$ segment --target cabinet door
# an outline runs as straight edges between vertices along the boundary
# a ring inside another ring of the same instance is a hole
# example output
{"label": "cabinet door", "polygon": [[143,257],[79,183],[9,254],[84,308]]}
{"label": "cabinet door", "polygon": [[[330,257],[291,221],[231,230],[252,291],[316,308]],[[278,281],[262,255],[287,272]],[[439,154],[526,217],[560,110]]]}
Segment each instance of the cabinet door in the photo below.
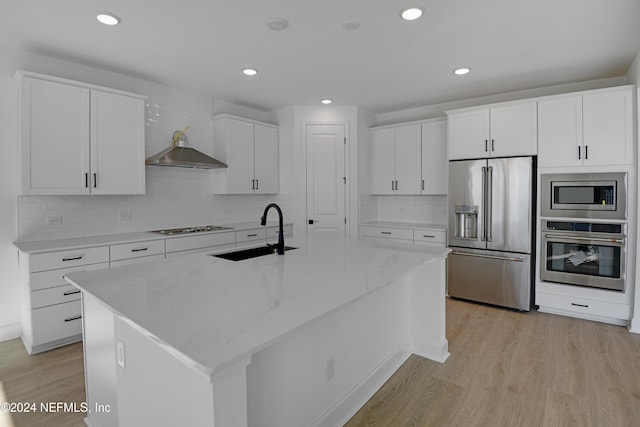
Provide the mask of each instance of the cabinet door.
{"label": "cabinet door", "polygon": [[91,174],[90,181],[92,194],[145,194],[145,119],[144,100],[123,95],[93,90],[91,94]]}
{"label": "cabinet door", "polygon": [[395,194],[421,194],[421,124],[415,124],[413,125],[400,126],[395,129],[395,160],[396,189]]}
{"label": "cabinet door", "polygon": [[395,175],[395,128],[385,128],[383,129],[374,129],[371,133],[371,194],[393,194]]}
{"label": "cabinet door", "polygon": [[255,136],[254,147],[254,152],[256,188],[255,194],[277,194],[279,190],[279,134],[278,129],[263,125],[255,124],[254,132]]}
{"label": "cabinet door", "polygon": [[85,178],[89,172],[89,89],[60,83],[24,77],[22,81],[21,106],[21,194],[88,194],[89,190],[85,183]]}
{"label": "cabinet door", "polygon": [[449,159],[468,159],[488,157],[489,153],[488,143],[490,138],[490,127],[489,110],[485,109],[468,112],[448,114],[448,149]]}
{"label": "cabinet door", "polygon": [[538,166],[543,167],[566,166],[579,166],[583,163],[581,159],[584,154],[582,150],[582,96],[557,99],[545,100],[538,102]]}
{"label": "cabinet door", "polygon": [[252,123],[233,119],[227,119],[226,126],[226,133],[227,155],[226,162],[228,166],[226,170],[227,176],[227,192],[233,194],[253,194],[255,186],[254,169],[254,126]]}
{"label": "cabinet door", "polygon": [[632,92],[629,90],[591,94],[583,97],[583,143],[585,152],[584,165],[618,165],[633,164],[633,127],[632,104]]}
{"label": "cabinet door", "polygon": [[491,124],[491,139],[490,143],[491,157],[520,156],[537,155],[537,102],[531,102],[529,103],[492,108],[490,112]]}
{"label": "cabinet door", "polygon": [[431,122],[422,124],[422,194],[447,194],[448,188],[448,167],[446,147],[446,120]]}

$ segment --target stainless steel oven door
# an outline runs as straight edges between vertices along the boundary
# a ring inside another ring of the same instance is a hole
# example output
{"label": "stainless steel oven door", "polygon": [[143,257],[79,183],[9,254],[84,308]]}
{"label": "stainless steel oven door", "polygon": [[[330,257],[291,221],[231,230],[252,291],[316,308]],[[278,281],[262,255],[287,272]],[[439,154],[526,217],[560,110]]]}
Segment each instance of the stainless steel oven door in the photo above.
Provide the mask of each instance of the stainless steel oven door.
{"label": "stainless steel oven door", "polygon": [[547,281],[621,291],[625,290],[625,237],[588,233],[573,232],[569,233],[543,231],[542,238],[541,279]]}

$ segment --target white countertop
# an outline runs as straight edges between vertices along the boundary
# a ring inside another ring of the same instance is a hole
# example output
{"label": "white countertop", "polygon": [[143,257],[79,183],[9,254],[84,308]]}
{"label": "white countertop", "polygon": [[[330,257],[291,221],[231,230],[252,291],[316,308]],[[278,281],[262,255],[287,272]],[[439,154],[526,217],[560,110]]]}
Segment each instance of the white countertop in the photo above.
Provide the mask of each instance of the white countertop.
{"label": "white countertop", "polygon": [[66,277],[69,281],[106,304],[113,311],[174,355],[205,374],[210,375],[266,346],[288,332],[397,279],[418,266],[445,257],[450,249],[418,247],[352,240],[338,241],[310,241],[303,247],[288,251],[284,256],[270,255],[237,262],[200,254],[148,264],[133,265],[90,272],[73,272]]}
{"label": "white countertop", "polygon": [[438,230],[445,231],[447,230],[447,225],[445,224],[421,223],[407,222],[381,221],[371,221],[359,224],[362,226],[392,227],[395,228],[420,229]]}
{"label": "white countertop", "polygon": [[[258,221],[255,222],[249,222],[226,224],[214,224],[220,226],[231,227],[232,229],[226,230],[168,235],[152,232],[151,231],[102,235],[61,239],[30,241],[17,241],[12,244],[24,253],[33,254],[54,251],[99,246],[155,240],[177,238],[189,236],[208,234],[223,233],[239,231],[262,227]],[[266,226],[271,227],[278,226],[278,222],[268,221]],[[291,225],[291,222],[285,222],[284,225]]]}

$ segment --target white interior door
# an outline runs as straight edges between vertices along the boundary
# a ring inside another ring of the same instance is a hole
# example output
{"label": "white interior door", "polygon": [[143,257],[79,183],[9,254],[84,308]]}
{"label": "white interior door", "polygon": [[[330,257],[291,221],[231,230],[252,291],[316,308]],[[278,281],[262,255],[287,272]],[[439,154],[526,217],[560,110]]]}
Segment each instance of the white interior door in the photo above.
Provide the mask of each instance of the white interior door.
{"label": "white interior door", "polygon": [[346,146],[344,125],[326,124],[306,125],[307,173],[307,237],[323,237],[328,236],[344,238],[346,234],[346,177],[345,156]]}

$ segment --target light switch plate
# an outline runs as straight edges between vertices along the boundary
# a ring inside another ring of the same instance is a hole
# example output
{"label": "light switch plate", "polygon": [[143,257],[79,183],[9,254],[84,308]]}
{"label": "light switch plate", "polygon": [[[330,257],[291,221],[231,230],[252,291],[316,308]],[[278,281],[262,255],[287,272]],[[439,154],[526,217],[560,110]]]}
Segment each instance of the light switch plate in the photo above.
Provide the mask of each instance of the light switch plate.
{"label": "light switch plate", "polygon": [[125,347],[124,343],[120,340],[118,340],[117,343],[117,362],[120,367],[124,369],[126,369],[125,356]]}

